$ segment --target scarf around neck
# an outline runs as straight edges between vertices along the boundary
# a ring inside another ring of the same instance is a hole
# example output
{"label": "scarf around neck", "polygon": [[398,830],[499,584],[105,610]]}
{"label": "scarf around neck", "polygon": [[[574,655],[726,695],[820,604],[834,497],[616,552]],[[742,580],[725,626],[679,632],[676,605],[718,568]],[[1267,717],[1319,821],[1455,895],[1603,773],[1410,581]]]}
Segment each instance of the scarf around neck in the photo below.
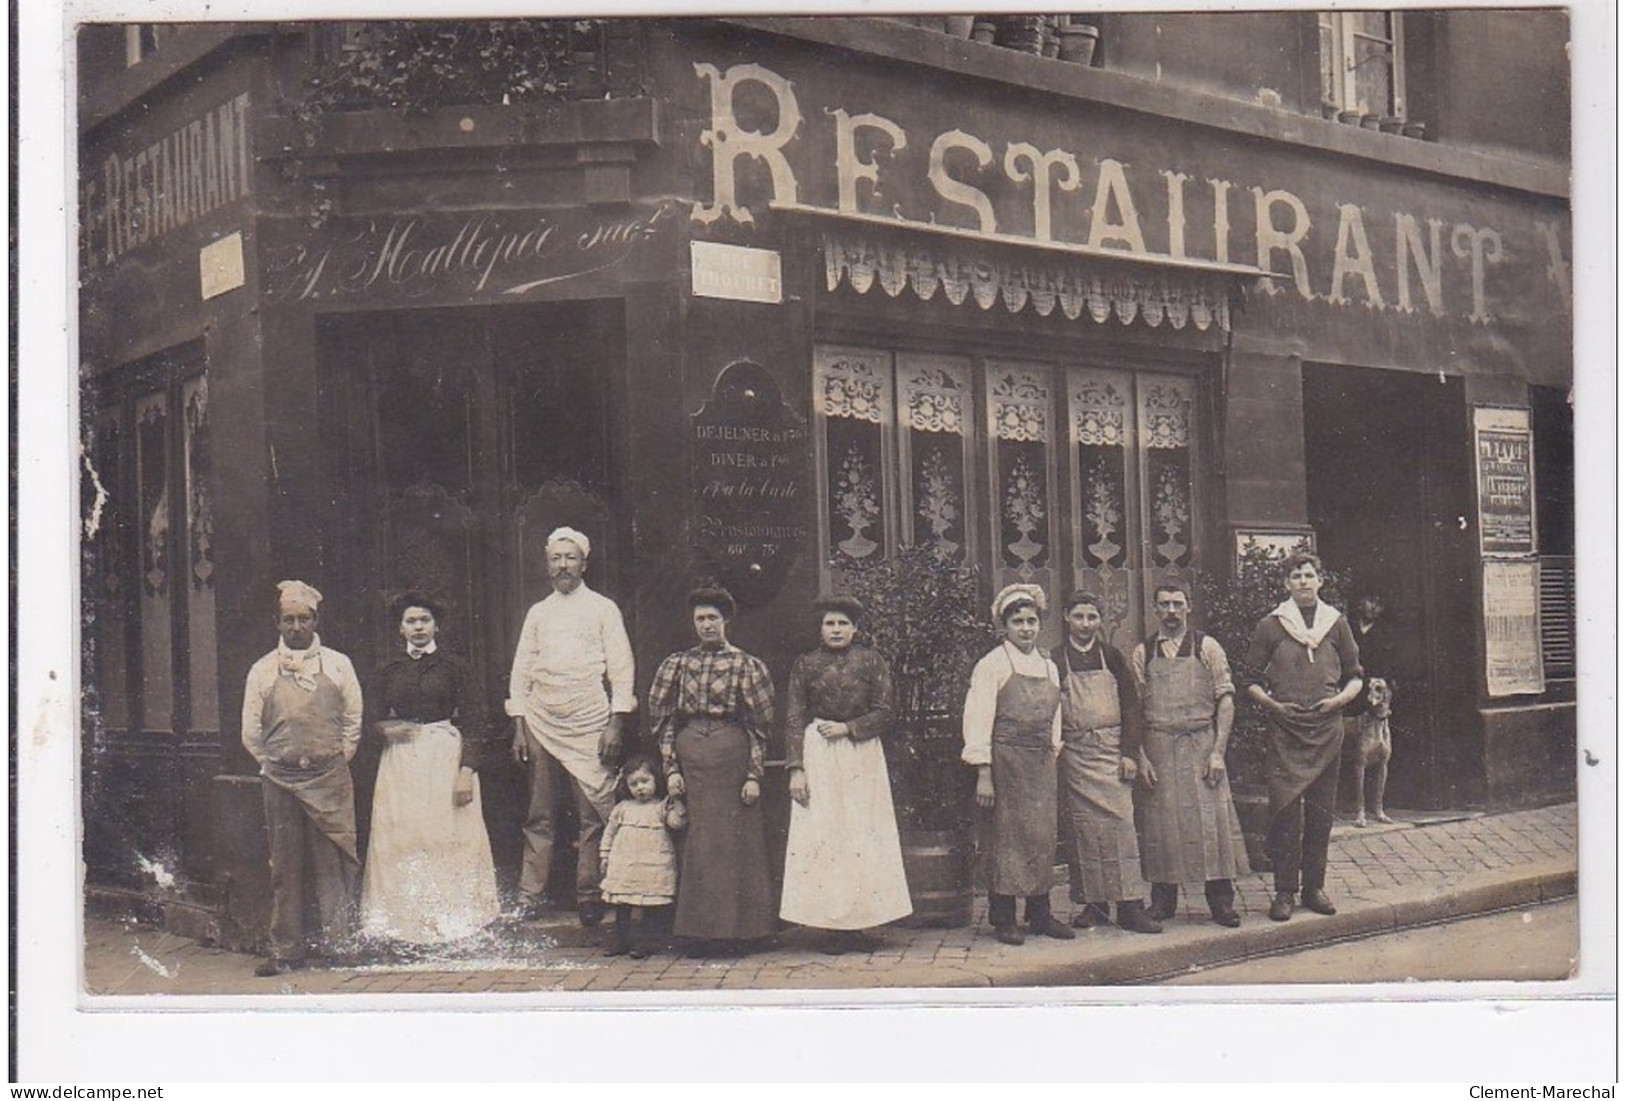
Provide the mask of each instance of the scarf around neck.
{"label": "scarf around neck", "polygon": [[316,673],[320,671],[320,654],[321,644],[319,634],[313,636],[311,646],[304,651],[292,650],[279,638],[277,649],[279,675],[291,677],[298,688],[312,693],[317,689]]}
{"label": "scarf around neck", "polygon": [[1289,637],[1306,647],[1310,662],[1314,661],[1314,650],[1333,628],[1341,615],[1337,609],[1317,599],[1314,614],[1314,627],[1305,626],[1303,613],[1293,599],[1289,597],[1270,614],[1279,620]]}

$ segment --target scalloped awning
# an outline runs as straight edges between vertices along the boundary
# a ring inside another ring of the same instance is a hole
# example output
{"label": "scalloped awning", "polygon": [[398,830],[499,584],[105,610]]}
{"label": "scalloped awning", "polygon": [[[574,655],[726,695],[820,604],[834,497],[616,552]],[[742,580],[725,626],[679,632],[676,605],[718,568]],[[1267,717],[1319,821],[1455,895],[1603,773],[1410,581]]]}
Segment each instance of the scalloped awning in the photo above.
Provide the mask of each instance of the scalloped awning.
{"label": "scalloped awning", "polygon": [[1231,330],[1233,299],[1239,292],[1239,281],[1273,277],[1268,271],[1243,265],[1138,255],[1057,243],[796,206],[775,208],[790,213],[816,216],[821,226],[827,290],[834,292],[844,283],[860,295],[877,288],[893,299],[910,290],[922,302],[941,294],[956,307],[968,301],[987,311],[999,304],[1013,314],[1029,308],[1045,317],[1059,309],[1069,320],[1087,316],[1101,324],[1114,317],[1125,326],[1141,319],[1151,327]]}

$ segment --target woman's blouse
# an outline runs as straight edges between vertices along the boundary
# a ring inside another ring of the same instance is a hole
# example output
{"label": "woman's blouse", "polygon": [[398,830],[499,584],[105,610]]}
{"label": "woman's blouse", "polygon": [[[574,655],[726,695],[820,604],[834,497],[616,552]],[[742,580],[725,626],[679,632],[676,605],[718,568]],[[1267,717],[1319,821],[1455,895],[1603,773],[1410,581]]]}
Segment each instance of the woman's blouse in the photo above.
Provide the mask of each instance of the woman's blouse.
{"label": "woman's blouse", "polygon": [[894,697],[892,677],[888,662],[869,646],[854,643],[838,651],[825,647],[798,656],[789,675],[784,723],[787,768],[802,767],[806,725],[816,719],[843,722],[849,726],[851,740],[860,741],[888,734],[894,721]]}
{"label": "woman's blouse", "polygon": [[[1007,640],[981,659],[973,669],[965,705],[962,729],[964,745],[961,757],[965,763],[977,766],[991,764],[992,736],[999,692],[1012,675],[1045,676],[1059,688],[1060,682],[1056,667],[1047,654],[1037,647],[1026,654]],[[1062,743],[1061,708],[1057,706],[1052,721],[1052,744],[1058,749]]]}
{"label": "woman's blouse", "polygon": [[430,723],[450,719],[462,734],[461,765],[472,768],[478,767],[482,731],[477,708],[473,702],[471,669],[461,657],[438,648],[413,658],[404,650],[397,652],[380,666],[375,678],[376,688],[367,694],[367,703],[377,705],[377,718],[392,718],[418,723]]}
{"label": "woman's blouse", "polygon": [[648,710],[659,744],[665,773],[680,773],[675,751],[677,733],[686,720],[702,717],[726,719],[740,723],[749,735],[750,756],[748,776],[762,778],[765,755],[765,732],[771,723],[774,706],[774,686],[764,663],[727,642],[720,647],[699,646],[669,656],[659,665],[650,689]]}

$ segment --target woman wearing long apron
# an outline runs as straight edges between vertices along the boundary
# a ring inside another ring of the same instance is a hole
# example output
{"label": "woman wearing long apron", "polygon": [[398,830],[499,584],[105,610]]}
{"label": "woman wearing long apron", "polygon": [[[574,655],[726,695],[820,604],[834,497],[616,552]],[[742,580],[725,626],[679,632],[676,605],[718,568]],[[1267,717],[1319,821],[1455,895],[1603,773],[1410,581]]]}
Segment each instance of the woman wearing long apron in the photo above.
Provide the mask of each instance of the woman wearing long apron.
{"label": "woman wearing long apron", "polygon": [[820,618],[821,648],[799,656],[790,672],[785,713],[786,758],[792,802],[780,916],[797,924],[830,931],[821,948],[830,955],[868,946],[860,931],[902,918],[912,912],[882,741],[893,723],[893,686],[890,668],[883,657],[855,638],[863,607],[854,597],[825,596],[813,605]]}
{"label": "woman wearing long apron", "polygon": [[1246,664],[1260,679],[1248,685],[1248,695],[1271,714],[1268,782],[1270,819],[1268,845],[1273,867],[1275,895],[1268,914],[1273,921],[1290,920],[1300,884],[1304,908],[1329,916],[1337,911],[1324,890],[1330,835],[1334,819],[1343,732],[1342,711],[1359,696],[1364,684],[1358,649],[1347,622],[1338,610],[1318,599],[1323,581],[1318,557],[1299,553],[1283,563],[1283,576],[1288,598],[1255,627]]}
{"label": "woman wearing long apron", "polygon": [[362,929],[365,936],[398,945],[427,946],[450,942],[472,935],[499,917],[499,903],[489,840],[482,813],[478,775],[477,707],[472,698],[472,677],[467,663],[437,644],[440,608],[428,598],[410,593],[394,603],[394,615],[405,646],[382,665],[367,696],[379,706],[377,728],[385,739],[372,808],[371,835],[362,885]]}
{"label": "woman wearing long apron", "polygon": [[775,923],[763,808],[760,803],[766,732],[773,713],[773,685],[765,664],[726,641],[726,623],[735,613],[735,601],[724,588],[701,588],[689,594],[688,601],[699,646],[668,656],[657,670],[650,691],[648,712],[658,739],[670,794],[688,800],[689,822],[682,855],[673,932],[700,955],[739,949],[746,942],[771,936]]}
{"label": "woman wearing long apron", "polygon": [[962,761],[977,767],[976,806],[991,812],[986,849],[989,872],[989,921],[1002,944],[1019,945],[1026,939],[1016,926],[1016,897],[1025,897],[1025,916],[1030,934],[1073,940],[1075,933],[1052,915],[1049,896],[1057,837],[1057,755],[1061,742],[1059,674],[1050,658],[1036,647],[1042,615],[1048,600],[1037,585],[1018,584],[1005,587],[994,599],[991,612],[1004,631],[1005,641],[978,662],[972,673],[964,711]]}

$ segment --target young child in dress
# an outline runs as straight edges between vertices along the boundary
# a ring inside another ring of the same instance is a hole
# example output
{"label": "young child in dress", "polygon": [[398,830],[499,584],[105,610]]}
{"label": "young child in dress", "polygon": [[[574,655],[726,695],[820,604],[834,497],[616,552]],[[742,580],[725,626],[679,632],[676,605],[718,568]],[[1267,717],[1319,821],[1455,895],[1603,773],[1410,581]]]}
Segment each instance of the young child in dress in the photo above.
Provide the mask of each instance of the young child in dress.
{"label": "young child in dress", "polygon": [[[656,948],[677,888],[677,860],[673,834],[686,826],[686,807],[679,798],[662,797],[660,771],[651,757],[640,755],[630,758],[621,771],[617,803],[605,827],[599,849],[603,870],[601,890],[604,901],[614,907],[614,921],[604,953],[610,956],[628,954],[635,959],[645,958]],[[643,910],[635,937],[633,930],[633,907]]]}

